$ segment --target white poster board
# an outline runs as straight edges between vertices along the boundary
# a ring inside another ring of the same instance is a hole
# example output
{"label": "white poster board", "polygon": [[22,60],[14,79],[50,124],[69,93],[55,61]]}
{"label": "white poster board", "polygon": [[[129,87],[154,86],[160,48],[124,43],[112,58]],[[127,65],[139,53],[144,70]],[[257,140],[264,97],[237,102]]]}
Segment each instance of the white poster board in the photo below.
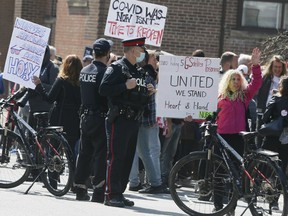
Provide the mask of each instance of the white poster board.
{"label": "white poster board", "polygon": [[116,38],[125,39],[139,37],[146,37],[145,43],[151,45],[160,47],[162,41],[167,12],[167,7],[159,5],[133,0],[111,0],[106,24],[105,29],[105,35]]}
{"label": "white poster board", "polygon": [[205,119],[206,117],[217,109],[217,103],[218,87],[220,76],[219,77],[220,65],[220,58],[203,58],[187,56],[166,56],[160,55],[159,79],[158,90],[156,96],[156,115],[160,117],[183,118],[191,114],[194,119]]}
{"label": "white poster board", "polygon": [[16,18],[12,35],[10,43],[7,54],[3,75],[4,79],[14,82],[26,87],[33,89],[35,88],[35,84],[33,84],[31,79],[34,75],[39,77],[41,67],[46,47],[47,46],[50,33],[50,29],[46,27],[31,22],[20,18]]}

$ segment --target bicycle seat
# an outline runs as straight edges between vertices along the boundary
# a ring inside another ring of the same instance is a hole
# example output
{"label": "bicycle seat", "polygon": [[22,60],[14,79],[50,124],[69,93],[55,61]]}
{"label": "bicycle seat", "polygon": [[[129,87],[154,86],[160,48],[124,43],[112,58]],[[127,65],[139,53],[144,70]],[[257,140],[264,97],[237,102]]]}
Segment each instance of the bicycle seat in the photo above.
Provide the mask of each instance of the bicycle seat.
{"label": "bicycle seat", "polygon": [[254,137],[259,133],[256,131],[249,132],[243,131],[239,132],[239,134],[244,138],[242,139],[247,139],[245,138],[249,139]]}
{"label": "bicycle seat", "polygon": [[279,155],[279,153],[272,151],[260,148],[254,151],[254,152],[258,153],[271,157],[275,157]]}
{"label": "bicycle seat", "polygon": [[63,132],[63,126],[49,126],[44,128],[46,129],[44,130],[53,130],[59,132]]}
{"label": "bicycle seat", "polygon": [[48,112],[35,112],[37,113],[33,113],[33,115],[35,118],[48,117]]}

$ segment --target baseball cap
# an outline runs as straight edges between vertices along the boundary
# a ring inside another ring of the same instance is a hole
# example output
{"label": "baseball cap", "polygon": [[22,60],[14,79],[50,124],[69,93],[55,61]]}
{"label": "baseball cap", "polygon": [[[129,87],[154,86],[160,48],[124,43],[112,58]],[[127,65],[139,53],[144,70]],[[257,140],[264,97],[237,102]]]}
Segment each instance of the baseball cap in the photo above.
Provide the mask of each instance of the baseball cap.
{"label": "baseball cap", "polygon": [[83,60],[83,62],[87,61],[88,60],[93,60],[93,56],[91,55],[85,55],[82,60]]}
{"label": "baseball cap", "polygon": [[96,54],[97,54],[109,51],[111,48],[113,44],[114,43],[110,40],[108,40],[104,38],[100,38],[96,40],[93,44],[93,49],[95,53]]}
{"label": "baseball cap", "polygon": [[242,64],[238,66],[237,70],[241,72],[245,75],[248,74],[248,67],[246,65]]}

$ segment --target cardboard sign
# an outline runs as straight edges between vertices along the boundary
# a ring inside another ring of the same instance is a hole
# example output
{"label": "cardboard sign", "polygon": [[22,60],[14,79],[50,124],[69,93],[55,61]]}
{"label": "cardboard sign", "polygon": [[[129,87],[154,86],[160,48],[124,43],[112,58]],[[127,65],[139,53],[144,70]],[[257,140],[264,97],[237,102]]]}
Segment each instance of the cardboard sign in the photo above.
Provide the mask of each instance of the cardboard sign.
{"label": "cardboard sign", "polygon": [[219,77],[220,65],[220,58],[203,58],[187,56],[168,56],[160,55],[159,78],[158,90],[156,96],[156,115],[160,117],[180,118],[184,118],[191,114],[194,119],[205,119],[210,114],[217,109],[217,103],[218,87],[220,76]]}
{"label": "cardboard sign", "polygon": [[12,35],[7,55],[3,74],[3,78],[29,88],[34,89],[35,85],[31,79],[34,76],[39,76],[43,59],[48,41],[50,33],[50,29],[46,27],[31,22],[20,18],[16,18]]}
{"label": "cardboard sign", "polygon": [[167,12],[167,7],[159,5],[147,3],[139,1],[133,0],[111,0],[109,8],[109,11],[105,28],[105,35],[116,38],[125,39],[139,37],[146,37],[145,43],[151,45],[160,47],[163,37],[166,18]]}

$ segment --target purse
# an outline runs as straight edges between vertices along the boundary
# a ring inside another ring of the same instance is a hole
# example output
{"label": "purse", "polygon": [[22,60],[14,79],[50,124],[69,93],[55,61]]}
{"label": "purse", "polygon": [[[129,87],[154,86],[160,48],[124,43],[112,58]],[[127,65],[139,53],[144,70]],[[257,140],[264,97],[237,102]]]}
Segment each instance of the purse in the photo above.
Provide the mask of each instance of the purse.
{"label": "purse", "polygon": [[280,136],[283,130],[283,126],[284,120],[282,116],[280,116],[270,122],[262,125],[260,129],[258,131],[261,135],[268,136]]}

